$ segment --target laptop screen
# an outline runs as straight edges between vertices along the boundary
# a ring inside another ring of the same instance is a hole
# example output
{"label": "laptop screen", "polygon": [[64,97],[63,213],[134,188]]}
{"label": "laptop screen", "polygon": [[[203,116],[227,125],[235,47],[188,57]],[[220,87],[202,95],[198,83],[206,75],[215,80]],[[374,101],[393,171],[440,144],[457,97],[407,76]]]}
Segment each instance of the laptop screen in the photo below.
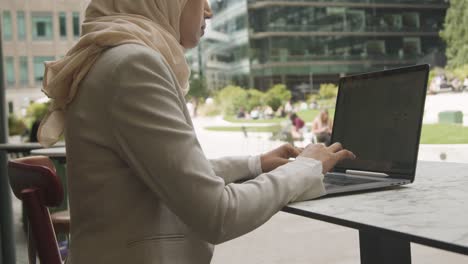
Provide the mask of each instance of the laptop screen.
{"label": "laptop screen", "polygon": [[346,148],[355,153],[358,158],[352,161],[344,161],[337,165],[335,170],[343,172],[348,169],[354,170],[380,172],[412,179],[415,173],[425,99],[428,74],[428,65],[417,66],[353,76],[341,78],[336,107],[335,117],[333,129],[332,142],[340,142]]}

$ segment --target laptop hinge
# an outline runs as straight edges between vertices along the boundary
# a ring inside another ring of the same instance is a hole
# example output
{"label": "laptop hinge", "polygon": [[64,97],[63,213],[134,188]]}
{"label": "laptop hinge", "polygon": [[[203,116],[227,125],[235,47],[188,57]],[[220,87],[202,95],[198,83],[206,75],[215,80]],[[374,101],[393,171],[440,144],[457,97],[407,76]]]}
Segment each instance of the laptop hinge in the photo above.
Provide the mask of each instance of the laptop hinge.
{"label": "laptop hinge", "polygon": [[373,172],[366,171],[352,170],[346,170],[345,173],[347,174],[361,176],[381,177],[388,177],[391,175],[385,174],[387,173]]}

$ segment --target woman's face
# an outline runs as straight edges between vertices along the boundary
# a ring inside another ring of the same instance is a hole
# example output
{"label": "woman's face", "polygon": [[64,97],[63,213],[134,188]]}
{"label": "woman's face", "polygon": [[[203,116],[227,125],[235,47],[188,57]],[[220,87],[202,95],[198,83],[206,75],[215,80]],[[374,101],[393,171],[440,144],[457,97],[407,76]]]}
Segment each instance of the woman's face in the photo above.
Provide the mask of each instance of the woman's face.
{"label": "woman's face", "polygon": [[208,0],[188,0],[183,10],[181,15],[180,28],[180,42],[183,47],[187,49],[193,48],[199,43],[200,39],[204,34],[205,29],[206,25],[205,20],[212,17],[212,12],[207,1]]}

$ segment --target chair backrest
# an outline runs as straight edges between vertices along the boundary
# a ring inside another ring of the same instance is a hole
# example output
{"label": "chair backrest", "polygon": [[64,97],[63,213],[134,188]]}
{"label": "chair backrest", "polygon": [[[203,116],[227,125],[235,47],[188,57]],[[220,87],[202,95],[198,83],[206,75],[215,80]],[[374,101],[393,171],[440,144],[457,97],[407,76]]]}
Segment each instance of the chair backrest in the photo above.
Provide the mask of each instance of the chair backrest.
{"label": "chair backrest", "polygon": [[54,165],[48,157],[40,156],[33,156],[9,161],[8,164],[8,173],[10,180],[10,184],[16,197],[22,200],[27,214],[30,228],[28,229],[29,243],[28,241],[30,263],[35,263],[36,258],[35,253],[36,248],[40,262],[46,264],[62,264],[55,234],[51,221],[49,212],[46,206],[51,207],[60,205],[64,196],[64,192],[59,178],[56,174]]}

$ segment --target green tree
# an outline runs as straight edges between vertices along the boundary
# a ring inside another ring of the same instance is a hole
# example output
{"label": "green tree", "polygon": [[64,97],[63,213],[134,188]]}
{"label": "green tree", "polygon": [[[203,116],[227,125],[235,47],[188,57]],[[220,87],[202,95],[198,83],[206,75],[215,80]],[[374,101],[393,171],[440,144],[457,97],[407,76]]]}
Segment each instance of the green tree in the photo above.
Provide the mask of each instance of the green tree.
{"label": "green tree", "polygon": [[320,86],[319,95],[320,99],[329,99],[334,98],[337,96],[338,92],[338,87],[334,84],[330,84],[321,84]]}
{"label": "green tree", "polygon": [[241,108],[246,108],[247,104],[246,104],[248,96],[248,92],[244,89],[238,86],[231,86],[226,87],[219,91],[216,97],[216,101],[221,107],[222,111],[226,114],[235,114]]}
{"label": "green tree", "polygon": [[201,98],[205,98],[209,96],[210,94],[207,86],[206,79],[202,77],[203,78],[194,78],[190,80],[190,87],[189,91],[187,95],[187,99],[192,99],[194,104],[194,111],[193,113],[195,118],[198,114],[198,111]]}
{"label": "green tree", "polygon": [[245,110],[249,111],[249,112],[256,107],[264,105],[265,97],[265,93],[255,89],[251,89],[247,90],[247,99],[245,107]]}
{"label": "green tree", "polygon": [[209,92],[205,78],[192,78],[190,82],[190,87],[189,91],[187,95],[188,98],[205,98],[209,96]]}
{"label": "green tree", "polygon": [[9,134],[10,136],[17,135],[22,135],[27,132],[27,127],[24,121],[25,120],[23,120],[12,114],[11,113],[8,117]]}
{"label": "green tree", "polygon": [[441,33],[441,36],[447,44],[446,54],[448,59],[448,64],[449,68],[455,68],[460,67],[468,63],[468,1],[464,0],[451,0],[450,3],[445,20],[444,29]]}
{"label": "green tree", "polygon": [[29,105],[26,112],[26,116],[28,119],[32,119],[31,122],[33,122],[36,120],[42,120],[43,117],[47,114],[49,107],[49,103],[33,103]]}
{"label": "green tree", "polygon": [[277,84],[267,91],[265,95],[265,103],[268,105],[275,111],[282,105],[288,101],[292,98],[292,94],[291,93],[284,84]]}

